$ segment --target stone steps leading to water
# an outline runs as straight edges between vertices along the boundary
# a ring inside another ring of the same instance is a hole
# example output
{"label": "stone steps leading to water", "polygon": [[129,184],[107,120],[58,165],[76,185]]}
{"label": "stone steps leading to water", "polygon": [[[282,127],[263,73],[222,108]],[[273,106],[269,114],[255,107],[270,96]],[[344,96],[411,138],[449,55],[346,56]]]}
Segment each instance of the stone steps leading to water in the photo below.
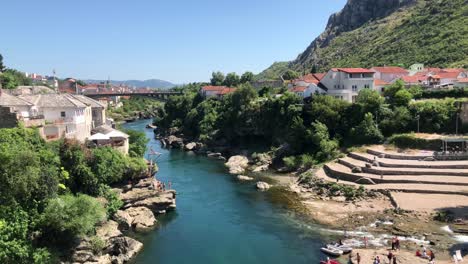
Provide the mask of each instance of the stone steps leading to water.
{"label": "stone steps leading to water", "polygon": [[362,169],[362,171],[367,173],[379,175],[435,175],[440,176],[444,175],[451,176],[463,176],[468,177],[468,169],[455,169],[451,168],[447,169],[439,168],[419,168],[397,167],[378,167],[374,166],[368,167],[364,161],[356,159],[352,157],[346,157],[338,159],[340,163],[350,168],[358,167]]}
{"label": "stone steps leading to water", "polygon": [[381,167],[406,168],[424,168],[447,169],[468,169],[468,161],[431,161],[409,160],[402,160],[383,158],[379,158],[375,155],[366,153],[350,152],[349,157],[362,161],[372,163],[375,156]]}
{"label": "stone steps leading to water", "polygon": [[389,153],[381,151],[376,149],[370,148],[369,148],[365,151],[368,153],[377,156],[382,156],[389,159],[406,160],[424,160],[422,159],[433,157],[433,153],[422,154],[414,155],[407,154],[393,153]]}
{"label": "stone steps leading to water", "polygon": [[409,183],[428,184],[453,185],[456,186],[468,186],[468,177],[451,176],[447,176],[407,175],[387,175],[382,178],[381,176],[373,174],[365,173],[353,173],[350,168],[339,163],[331,163],[326,165],[326,171],[328,172],[329,176],[333,178],[348,181],[361,184],[405,184]]}

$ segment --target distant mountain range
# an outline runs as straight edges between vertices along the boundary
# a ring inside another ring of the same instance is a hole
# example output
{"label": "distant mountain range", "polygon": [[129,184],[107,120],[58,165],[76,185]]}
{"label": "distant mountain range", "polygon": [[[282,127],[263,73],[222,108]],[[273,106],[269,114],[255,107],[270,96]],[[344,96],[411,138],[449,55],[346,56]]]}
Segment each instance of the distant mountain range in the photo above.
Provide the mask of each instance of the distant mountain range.
{"label": "distant mountain range", "polygon": [[[129,86],[134,86],[138,88],[143,87],[157,88],[164,89],[169,89],[175,87],[176,85],[170,82],[162,80],[156,79],[149,79],[147,80],[124,80],[120,81],[116,80],[110,80],[111,84],[116,85],[121,85],[121,84]],[[84,82],[89,83],[99,83],[108,81],[106,80],[96,80],[91,79],[87,80],[83,80]]]}

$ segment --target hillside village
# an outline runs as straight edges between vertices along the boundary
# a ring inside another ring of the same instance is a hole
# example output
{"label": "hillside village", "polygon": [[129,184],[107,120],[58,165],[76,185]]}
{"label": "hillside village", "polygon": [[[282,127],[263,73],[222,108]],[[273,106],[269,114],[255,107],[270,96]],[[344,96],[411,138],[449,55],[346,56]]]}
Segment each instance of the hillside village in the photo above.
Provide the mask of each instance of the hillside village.
{"label": "hillside village", "polygon": [[[333,68],[324,73],[313,73],[307,74],[299,78],[291,80],[283,80],[283,84],[287,86],[289,90],[303,98],[307,98],[317,94],[325,94],[350,102],[355,102],[359,91],[366,88],[378,91],[382,95],[386,86],[394,83],[398,80],[402,80],[407,87],[415,86],[419,86],[426,90],[443,90],[468,87],[468,70],[461,68],[436,68],[426,67],[422,64],[414,64],[407,69],[392,66],[374,67],[369,69],[361,68]],[[221,97],[236,90],[225,86],[204,86],[202,89],[202,94],[207,97]],[[263,86],[260,80],[255,86]]]}

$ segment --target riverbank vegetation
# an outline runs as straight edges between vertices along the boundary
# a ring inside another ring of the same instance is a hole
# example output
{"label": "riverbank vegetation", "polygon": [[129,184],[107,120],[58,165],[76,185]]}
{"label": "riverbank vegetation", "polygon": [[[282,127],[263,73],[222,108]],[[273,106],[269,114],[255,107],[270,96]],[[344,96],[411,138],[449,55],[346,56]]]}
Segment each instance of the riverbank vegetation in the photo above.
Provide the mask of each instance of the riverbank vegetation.
{"label": "riverbank vegetation", "polygon": [[239,85],[235,92],[224,96],[222,100],[214,98],[203,98],[199,91],[201,85],[193,84],[183,87],[184,95],[171,97],[164,107],[164,116],[154,120],[156,124],[167,131],[176,131],[188,140],[201,142],[209,146],[223,146],[240,148],[253,142],[257,143],[261,142],[266,148],[277,148],[285,145],[290,146],[278,156],[286,166],[291,168],[306,167],[332,159],[338,155],[340,149],[365,144],[376,144],[395,134],[417,131],[431,133],[455,133],[457,114],[459,110],[456,98],[421,100],[415,102],[414,98],[421,97],[422,90],[418,88],[406,89],[403,83],[399,81],[386,88],[384,96],[379,95],[378,92],[368,89],[361,90],[354,104],[325,95],[314,95],[311,99],[304,101],[295,94],[283,90],[281,94],[265,93],[257,91],[249,83]]}
{"label": "riverbank vegetation", "polygon": [[132,96],[129,98],[123,98],[118,106],[110,106],[107,110],[108,116],[114,119],[114,121],[118,122],[131,119],[148,118],[156,116],[162,111],[164,104],[160,101],[146,97],[138,96]]}
{"label": "riverbank vegetation", "polygon": [[110,189],[110,185],[131,180],[145,173],[147,168],[142,156],[141,145],[144,141],[138,133],[131,137],[132,156],[126,156],[109,147],[88,149],[74,140],[64,140],[47,143],[41,138],[37,130],[20,127],[0,130],[0,263],[53,263],[67,255],[69,249],[83,236],[93,235],[95,226],[113,215],[123,204]]}

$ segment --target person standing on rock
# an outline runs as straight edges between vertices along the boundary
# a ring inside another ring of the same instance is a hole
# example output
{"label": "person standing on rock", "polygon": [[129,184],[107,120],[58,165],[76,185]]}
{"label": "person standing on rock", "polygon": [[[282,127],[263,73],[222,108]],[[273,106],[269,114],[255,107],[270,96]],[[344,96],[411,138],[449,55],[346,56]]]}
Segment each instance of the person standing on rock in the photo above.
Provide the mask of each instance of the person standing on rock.
{"label": "person standing on rock", "polygon": [[359,253],[357,253],[356,260],[357,260],[357,264],[360,264],[361,260],[361,257]]}
{"label": "person standing on rock", "polygon": [[392,252],[390,250],[387,256],[389,261],[388,263],[391,263],[393,258],[394,257]]}
{"label": "person standing on rock", "polygon": [[170,180],[168,183],[168,189],[171,190],[171,186],[172,184]]}

